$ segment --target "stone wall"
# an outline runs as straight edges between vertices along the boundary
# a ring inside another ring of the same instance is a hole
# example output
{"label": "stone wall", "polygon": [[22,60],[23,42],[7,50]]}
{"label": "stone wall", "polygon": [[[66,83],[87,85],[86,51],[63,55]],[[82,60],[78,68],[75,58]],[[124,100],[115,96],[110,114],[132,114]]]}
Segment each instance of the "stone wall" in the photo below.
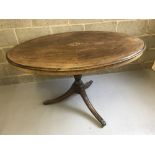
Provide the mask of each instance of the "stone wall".
{"label": "stone wall", "polygon": [[1,18],[0,23],[0,84],[9,84],[33,81],[47,79],[50,77],[35,76],[21,71],[16,70],[15,68],[8,64],[5,58],[5,53],[11,49],[11,48],[20,43],[26,41],[30,39],[49,34],[59,33],[63,32],[74,31],[85,31],[89,30],[108,31],[121,32],[140,37],[146,42],[147,48],[142,57],[136,61],[130,64],[123,67],[111,70],[105,71],[106,72],[112,72],[128,70],[140,69],[147,68],[151,68],[152,65],[155,58],[155,20],[127,20],[120,20],[86,19],[50,19],[52,20],[44,19],[32,19],[34,20],[28,19],[10,19],[6,20]]}

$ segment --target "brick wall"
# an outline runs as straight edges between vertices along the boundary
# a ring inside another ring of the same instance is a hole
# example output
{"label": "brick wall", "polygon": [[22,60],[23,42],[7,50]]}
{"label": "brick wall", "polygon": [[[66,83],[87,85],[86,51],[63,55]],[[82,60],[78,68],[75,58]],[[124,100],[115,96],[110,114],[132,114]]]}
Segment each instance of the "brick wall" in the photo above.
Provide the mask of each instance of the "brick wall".
{"label": "brick wall", "polygon": [[147,48],[142,57],[136,61],[126,66],[120,68],[104,71],[107,72],[113,72],[125,70],[129,70],[147,68],[151,68],[152,65],[155,58],[155,20],[114,20],[92,19],[58,19],[53,19],[49,20],[45,19],[41,20],[36,19],[30,20],[32,19],[24,20],[19,19],[9,20],[1,19],[0,22],[0,84],[8,84],[24,82],[33,81],[37,80],[48,79],[49,77],[36,76],[20,71],[16,70],[15,68],[8,64],[5,58],[5,53],[11,49],[11,48],[20,43],[26,41],[30,39],[49,34],[59,33],[63,32],[74,31],[80,31],[93,30],[108,31],[121,32],[140,37],[146,42]]}

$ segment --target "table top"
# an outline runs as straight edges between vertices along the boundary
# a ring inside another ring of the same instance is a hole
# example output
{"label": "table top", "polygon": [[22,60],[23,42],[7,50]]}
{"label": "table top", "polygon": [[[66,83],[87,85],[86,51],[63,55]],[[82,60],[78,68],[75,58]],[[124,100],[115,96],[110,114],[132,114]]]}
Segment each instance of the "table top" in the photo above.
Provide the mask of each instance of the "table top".
{"label": "table top", "polygon": [[52,73],[55,75],[73,75],[87,73],[96,71],[104,69],[108,67],[119,66],[123,65],[132,61],[138,58],[143,52],[145,48],[144,42],[139,38],[120,33],[103,31],[80,31],[76,32],[69,32],[57,34],[49,35],[30,40],[20,44],[15,47],[7,53],[7,60],[14,66],[35,71],[43,71],[48,73]]}

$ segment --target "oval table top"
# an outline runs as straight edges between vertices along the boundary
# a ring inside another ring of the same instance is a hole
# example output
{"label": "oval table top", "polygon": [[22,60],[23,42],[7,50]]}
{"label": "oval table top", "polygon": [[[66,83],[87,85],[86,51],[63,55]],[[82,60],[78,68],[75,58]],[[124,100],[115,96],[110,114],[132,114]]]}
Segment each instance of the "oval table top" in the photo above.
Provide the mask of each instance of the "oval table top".
{"label": "oval table top", "polygon": [[37,71],[41,71],[53,73],[55,75],[74,75],[86,73],[93,71],[96,71],[110,67],[123,65],[132,61],[138,58],[143,52],[145,48],[144,42],[139,38],[120,33],[103,31],[79,31],[77,32],[69,32],[57,34],[49,35],[30,40],[20,44],[15,47],[7,53],[7,60],[13,65],[26,69]]}

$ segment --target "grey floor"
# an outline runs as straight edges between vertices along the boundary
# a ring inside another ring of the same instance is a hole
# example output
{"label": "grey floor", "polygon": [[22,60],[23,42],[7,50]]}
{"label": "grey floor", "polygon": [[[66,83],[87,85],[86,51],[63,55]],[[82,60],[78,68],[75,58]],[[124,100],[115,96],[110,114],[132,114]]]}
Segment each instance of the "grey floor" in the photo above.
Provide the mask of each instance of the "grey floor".
{"label": "grey floor", "polygon": [[50,98],[55,97],[59,95],[69,88],[74,79],[71,78],[55,79],[38,83],[27,83],[0,87],[0,134],[155,134],[155,72],[148,70],[144,70],[140,71],[132,71],[116,73],[102,74],[100,75],[86,76],[82,79],[85,81],[92,79],[94,83],[87,91],[89,97],[96,109],[103,117],[106,120],[107,124],[104,128],[99,128],[99,125],[86,107],[79,95],[75,95],[58,104],[46,106],[42,105],[43,101]]}

